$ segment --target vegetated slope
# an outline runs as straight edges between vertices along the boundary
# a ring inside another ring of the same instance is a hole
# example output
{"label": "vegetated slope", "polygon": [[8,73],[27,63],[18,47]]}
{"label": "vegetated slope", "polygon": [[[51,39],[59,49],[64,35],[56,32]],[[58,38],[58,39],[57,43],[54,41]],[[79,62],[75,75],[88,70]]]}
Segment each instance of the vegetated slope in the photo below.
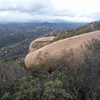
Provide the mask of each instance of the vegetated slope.
{"label": "vegetated slope", "polygon": [[59,35],[58,38],[55,39],[55,41],[66,38],[78,35],[85,33],[91,32],[94,31],[100,30],[100,21],[97,21],[89,23],[85,25],[84,25],[72,30],[70,30],[66,33]]}
{"label": "vegetated slope", "polygon": [[[8,60],[4,61],[1,63],[0,64],[0,100],[100,100],[100,40],[94,40],[90,42],[90,48],[88,47],[87,46],[86,51],[82,52],[82,59],[77,60],[72,58],[69,63],[73,64],[73,66],[71,66],[67,63],[69,62],[65,63],[67,60],[68,62],[68,58],[64,61],[63,62],[61,61],[65,59],[60,59],[58,63],[59,63],[59,66],[57,66],[57,70],[54,70],[50,75],[47,70],[43,69],[36,70],[32,69],[25,69],[23,65],[15,64],[17,63]],[[64,58],[68,56],[66,55],[64,55]]]}
{"label": "vegetated slope", "polygon": [[39,37],[44,34],[45,34],[55,29],[51,28],[50,28],[42,26],[22,26],[24,25],[20,26],[21,25],[17,26],[16,23],[14,27],[14,25],[9,26],[5,26],[5,24],[2,29],[1,27],[0,33],[1,37],[0,35],[0,60],[2,60],[8,58],[15,60],[18,59],[22,59],[25,55],[27,52],[29,43],[34,39]]}
{"label": "vegetated slope", "polygon": [[61,26],[59,22],[58,24],[52,23],[2,23],[4,24],[0,24],[0,60],[9,59],[9,58],[15,60],[22,59],[27,54],[29,43],[33,40],[46,34],[51,33],[52,33],[53,36],[53,32],[59,31],[60,32],[56,34],[61,34],[63,32],[69,30],[67,29],[71,29],[77,27],[81,25],[81,22],[80,24],[74,23],[74,25],[70,24],[70,25],[67,23],[61,23]]}
{"label": "vegetated slope", "polygon": [[[53,65],[52,64],[50,65],[51,62],[50,61],[52,61],[52,59],[61,59],[62,55],[64,55],[63,53],[66,51],[67,52],[72,49],[75,56],[75,57],[79,55],[82,50],[84,50],[85,47],[83,46],[86,44],[88,44],[89,40],[91,40],[93,38],[100,39],[100,31],[93,31],[95,32],[91,32],[89,33],[76,36],[65,39],[60,40],[45,46],[39,49],[28,54],[25,59],[25,63],[26,67],[32,67],[34,65],[39,65],[43,64],[45,66],[46,64],[46,67],[53,67]],[[48,64],[48,60],[49,58],[49,62],[49,63]]]}

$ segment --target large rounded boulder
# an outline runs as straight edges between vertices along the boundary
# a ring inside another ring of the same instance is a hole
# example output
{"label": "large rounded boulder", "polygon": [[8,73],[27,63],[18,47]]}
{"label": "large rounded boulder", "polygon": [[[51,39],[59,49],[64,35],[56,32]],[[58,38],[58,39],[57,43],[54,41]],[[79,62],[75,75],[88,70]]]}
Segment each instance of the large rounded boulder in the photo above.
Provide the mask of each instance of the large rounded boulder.
{"label": "large rounded boulder", "polygon": [[35,65],[44,65],[44,67],[51,69],[53,68],[55,63],[53,63],[53,59],[61,59],[62,56],[65,50],[67,52],[72,49],[74,54],[75,55],[79,55],[80,53],[83,49],[84,47],[85,49],[85,45],[89,43],[89,41],[93,38],[100,38],[100,31],[94,31],[96,32],[92,32],[76,36],[64,39],[58,41],[47,45],[41,48],[29,53],[29,55],[28,53],[25,59],[25,64],[27,68],[31,68]]}
{"label": "large rounded boulder", "polygon": [[29,52],[32,52],[44,46],[49,44],[53,41],[55,37],[53,36],[49,37],[42,37],[31,42],[29,46]]}

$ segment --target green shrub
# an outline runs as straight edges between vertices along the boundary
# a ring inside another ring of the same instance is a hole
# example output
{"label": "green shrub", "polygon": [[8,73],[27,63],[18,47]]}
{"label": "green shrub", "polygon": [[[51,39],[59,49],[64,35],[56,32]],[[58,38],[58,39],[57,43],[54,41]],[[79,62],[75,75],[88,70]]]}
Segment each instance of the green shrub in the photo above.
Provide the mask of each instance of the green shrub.
{"label": "green shrub", "polygon": [[11,94],[6,92],[1,98],[1,100],[12,100],[12,98]]}
{"label": "green shrub", "polygon": [[4,94],[6,92],[13,91],[13,88],[12,87],[14,86],[12,85],[16,83],[14,82],[24,76],[27,76],[26,71],[17,64],[15,62],[7,60],[5,63],[5,61],[0,63],[0,95],[1,97],[3,93]]}
{"label": "green shrub", "polygon": [[[59,61],[55,61],[53,62],[57,64],[57,66],[53,72],[49,73],[48,72],[46,69],[38,69],[40,70],[30,69],[26,70],[25,68],[20,66],[20,65],[15,63],[15,62],[7,60],[4,62],[0,63],[0,100],[100,100],[100,40],[94,39],[89,43],[91,44],[87,45],[86,44],[86,49],[85,51],[81,53],[79,61],[73,57],[73,51],[68,52],[66,53],[65,51],[63,56]],[[22,65],[23,67],[23,62]]]}
{"label": "green shrub", "polygon": [[99,100],[100,98],[100,87],[99,89],[100,85],[100,40],[94,39],[93,39],[90,44],[91,45],[86,45],[87,49],[84,53],[83,51],[83,56],[80,58],[82,58],[81,61],[80,67],[79,67],[77,72],[79,80],[79,84],[78,82],[79,85],[81,81],[81,92],[82,90],[86,99],[87,97],[87,100]]}
{"label": "green shrub", "polygon": [[34,78],[33,76],[28,76],[30,77],[24,77],[19,80],[15,85],[16,88],[15,89],[17,90],[15,94],[14,93],[15,97],[15,98],[19,98],[19,100],[34,100],[32,99],[36,100],[40,100],[41,89],[40,85],[41,86],[40,82],[38,78]]}
{"label": "green shrub", "polygon": [[[66,75],[62,76],[63,75],[59,72],[56,72],[60,74],[58,76],[60,77],[56,77],[55,74],[55,72],[52,76],[54,81],[50,81],[45,83],[44,85],[45,87],[44,91],[43,96],[45,99],[43,100],[59,100],[59,98],[62,100],[72,99],[72,98],[71,94],[66,91],[65,84],[66,84],[68,83],[64,80],[63,80],[65,76]],[[56,78],[60,78],[58,79],[54,79],[54,77]]]}

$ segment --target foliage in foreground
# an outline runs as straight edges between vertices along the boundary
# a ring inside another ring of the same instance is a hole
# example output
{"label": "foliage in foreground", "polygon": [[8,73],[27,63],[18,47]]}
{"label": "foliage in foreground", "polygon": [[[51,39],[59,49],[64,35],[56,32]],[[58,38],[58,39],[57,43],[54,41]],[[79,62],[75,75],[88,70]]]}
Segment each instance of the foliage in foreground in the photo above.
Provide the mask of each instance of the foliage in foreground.
{"label": "foliage in foreground", "polygon": [[[81,54],[81,59],[77,61],[73,58],[71,59],[69,63],[63,62],[65,61],[60,60],[56,70],[54,71],[50,74],[47,70],[43,69],[39,70],[28,70],[23,67],[22,68],[22,64],[20,65],[15,63],[11,61],[6,61],[1,63],[0,66],[0,100],[100,100],[100,40],[91,40],[93,41],[89,44],[91,45],[86,45],[87,50]],[[73,66],[70,67],[70,63],[73,61]]]}

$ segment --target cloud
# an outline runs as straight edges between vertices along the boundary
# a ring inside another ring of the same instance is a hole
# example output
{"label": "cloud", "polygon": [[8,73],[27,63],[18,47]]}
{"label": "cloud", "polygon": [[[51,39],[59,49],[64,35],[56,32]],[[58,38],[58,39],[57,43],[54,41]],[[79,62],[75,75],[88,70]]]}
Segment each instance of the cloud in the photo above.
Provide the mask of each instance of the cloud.
{"label": "cloud", "polygon": [[1,0],[0,3],[0,11],[12,11],[27,12],[45,12],[47,10],[51,9],[52,5],[52,2],[51,4],[50,0],[49,1],[45,0],[7,0],[5,1]]}
{"label": "cloud", "polygon": [[55,19],[62,19],[72,21],[90,21],[99,20],[100,12],[99,0],[97,0],[95,3],[95,0],[83,0],[85,1],[77,0],[73,1],[73,0],[41,0],[0,0],[0,20],[1,22],[5,21],[20,21],[22,22],[27,21],[38,20],[47,21]]}
{"label": "cloud", "polygon": [[95,13],[90,13],[90,15],[88,17],[95,19],[100,20],[100,12],[93,12]]}

